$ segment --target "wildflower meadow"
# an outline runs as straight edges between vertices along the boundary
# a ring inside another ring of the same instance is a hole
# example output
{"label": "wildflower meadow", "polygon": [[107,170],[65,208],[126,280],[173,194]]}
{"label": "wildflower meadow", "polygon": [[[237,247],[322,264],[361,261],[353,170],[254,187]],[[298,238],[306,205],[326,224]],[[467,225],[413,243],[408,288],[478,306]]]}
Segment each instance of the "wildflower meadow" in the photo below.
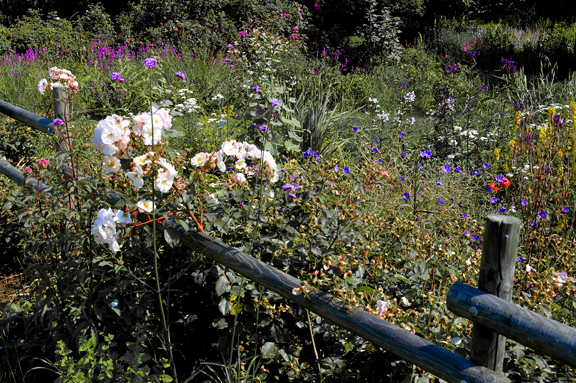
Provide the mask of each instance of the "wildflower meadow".
{"label": "wildflower meadow", "polygon": [[[7,269],[0,290],[0,381],[109,382],[428,382],[440,379],[188,247],[179,232],[169,229],[168,221],[220,241],[302,281],[294,296],[319,290],[463,357],[469,357],[472,323],[446,309],[447,292],[456,280],[477,287],[485,225],[488,214],[514,216],[522,221],[511,302],[569,326],[576,327],[576,83],[573,64],[553,60],[558,48],[574,60],[574,22],[547,23],[538,31],[511,23],[478,21],[465,26],[445,16],[433,32],[425,27],[410,43],[400,44],[398,27],[419,15],[366,2],[366,25],[347,40],[323,26],[334,18],[329,1],[303,5],[282,0],[282,8],[252,3],[246,12],[207,4],[205,21],[192,20],[194,2],[150,1],[110,18],[100,4],[69,18],[32,11],[0,30],[14,46],[0,46],[0,99],[50,119],[55,133],[45,135],[8,116],[0,115],[0,157],[25,175],[26,188],[1,175],[2,262]],[[576,381],[574,368],[507,339],[503,373],[512,381]],[[54,118],[52,89],[64,89],[65,115]],[[538,67],[531,52],[538,49]]]}

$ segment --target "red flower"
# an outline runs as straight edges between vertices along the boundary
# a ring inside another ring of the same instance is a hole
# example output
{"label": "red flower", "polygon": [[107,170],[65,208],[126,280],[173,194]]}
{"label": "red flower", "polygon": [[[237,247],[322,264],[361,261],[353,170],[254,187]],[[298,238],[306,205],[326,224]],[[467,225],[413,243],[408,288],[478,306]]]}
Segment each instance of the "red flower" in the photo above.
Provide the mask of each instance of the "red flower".
{"label": "red flower", "polygon": [[502,188],[503,188],[507,187],[511,185],[511,181],[509,181],[505,176],[504,179],[502,182],[499,182],[499,186]]}
{"label": "red flower", "polygon": [[499,188],[495,186],[493,182],[490,182],[488,186],[497,193],[499,190]]}

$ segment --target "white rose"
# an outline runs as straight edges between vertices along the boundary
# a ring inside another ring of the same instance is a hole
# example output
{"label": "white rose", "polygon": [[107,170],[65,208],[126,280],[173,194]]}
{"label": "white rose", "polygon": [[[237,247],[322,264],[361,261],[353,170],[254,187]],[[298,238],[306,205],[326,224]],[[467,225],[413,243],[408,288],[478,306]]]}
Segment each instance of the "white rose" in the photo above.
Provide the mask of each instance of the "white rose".
{"label": "white rose", "polygon": [[121,166],[120,160],[117,157],[108,155],[104,157],[103,166],[105,170],[109,173],[111,173],[115,172],[119,170]]}
{"label": "white rose", "polygon": [[148,200],[141,200],[143,201],[139,201],[136,205],[141,213],[146,212],[150,213],[151,212],[154,210],[155,206],[152,201]]}

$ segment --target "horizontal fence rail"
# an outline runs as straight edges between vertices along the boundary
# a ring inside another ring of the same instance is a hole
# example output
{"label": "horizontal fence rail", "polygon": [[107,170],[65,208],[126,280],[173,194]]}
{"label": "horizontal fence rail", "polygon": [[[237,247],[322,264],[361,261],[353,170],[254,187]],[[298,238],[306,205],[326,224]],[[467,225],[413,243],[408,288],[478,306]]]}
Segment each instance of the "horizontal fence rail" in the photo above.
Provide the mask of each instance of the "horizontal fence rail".
{"label": "horizontal fence rail", "polygon": [[[162,225],[156,225],[160,231],[168,230],[172,235],[179,236],[180,243],[191,249],[216,261],[307,309],[360,336],[378,346],[395,354],[409,362],[449,382],[460,383],[488,383],[511,382],[506,377],[449,351],[357,307],[351,307],[331,295],[316,291],[311,291],[301,295],[294,295],[292,290],[300,288],[303,284],[300,280],[219,241],[195,230],[186,231],[173,218],[167,217]],[[35,184],[20,171],[5,162],[0,160],[0,172],[8,169],[11,174],[10,178],[19,184],[36,189]],[[117,193],[107,193],[107,201],[113,205],[121,198]],[[149,217],[144,214],[139,214],[137,219],[149,221]],[[43,190],[50,189],[43,184]]]}
{"label": "horizontal fence rail", "polygon": [[44,133],[49,134],[54,134],[55,132],[52,120],[38,115],[29,111],[13,105],[0,99],[0,112],[14,119],[27,125]]}
{"label": "horizontal fence rail", "polygon": [[301,288],[301,281],[241,251],[207,235],[194,230],[186,231],[169,216],[161,229],[177,232],[180,236],[180,242],[189,248],[218,262],[307,309],[360,336],[376,345],[397,355],[409,362],[449,382],[459,383],[486,382],[511,382],[506,377],[449,351],[357,307],[350,307],[331,295],[316,291],[309,292],[305,295],[293,295],[293,289]]}
{"label": "horizontal fence rail", "polygon": [[565,325],[507,301],[459,282],[455,282],[448,292],[447,299],[447,305],[448,309],[458,315],[463,317],[534,349],[576,368],[576,329]]}

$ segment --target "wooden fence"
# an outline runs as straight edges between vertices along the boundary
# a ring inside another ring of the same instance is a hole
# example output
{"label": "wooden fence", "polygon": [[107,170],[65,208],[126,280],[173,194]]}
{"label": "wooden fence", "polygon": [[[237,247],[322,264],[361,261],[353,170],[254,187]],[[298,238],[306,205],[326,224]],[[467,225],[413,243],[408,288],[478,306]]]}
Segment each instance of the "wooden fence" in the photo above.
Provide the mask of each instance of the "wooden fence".
{"label": "wooden fence", "polygon": [[[518,241],[521,221],[512,217],[490,215],[487,220],[479,285],[483,292],[457,282],[451,288],[448,295],[448,308],[457,314],[469,319],[475,323],[472,344],[474,362],[449,351],[357,307],[351,307],[331,295],[312,290],[306,294],[294,295],[293,290],[302,287],[302,281],[194,229],[186,230],[170,217],[166,218],[163,225],[156,226],[161,231],[168,230],[179,236],[181,244],[208,257],[313,312],[354,333],[436,376],[449,382],[464,383],[510,382],[501,372],[505,339],[499,333],[535,348],[572,366],[576,366],[576,330],[509,303],[511,296],[514,267]],[[51,121],[1,101],[0,111],[43,132],[52,133]],[[47,191],[49,187],[36,180],[25,177],[23,173],[5,161],[0,160],[0,171],[19,184],[37,191]],[[121,198],[116,192],[107,192],[107,201],[114,205]],[[147,216],[138,215],[138,220],[148,220]],[[556,346],[552,347],[545,346],[547,342]],[[62,99],[55,97],[55,103]]]}

